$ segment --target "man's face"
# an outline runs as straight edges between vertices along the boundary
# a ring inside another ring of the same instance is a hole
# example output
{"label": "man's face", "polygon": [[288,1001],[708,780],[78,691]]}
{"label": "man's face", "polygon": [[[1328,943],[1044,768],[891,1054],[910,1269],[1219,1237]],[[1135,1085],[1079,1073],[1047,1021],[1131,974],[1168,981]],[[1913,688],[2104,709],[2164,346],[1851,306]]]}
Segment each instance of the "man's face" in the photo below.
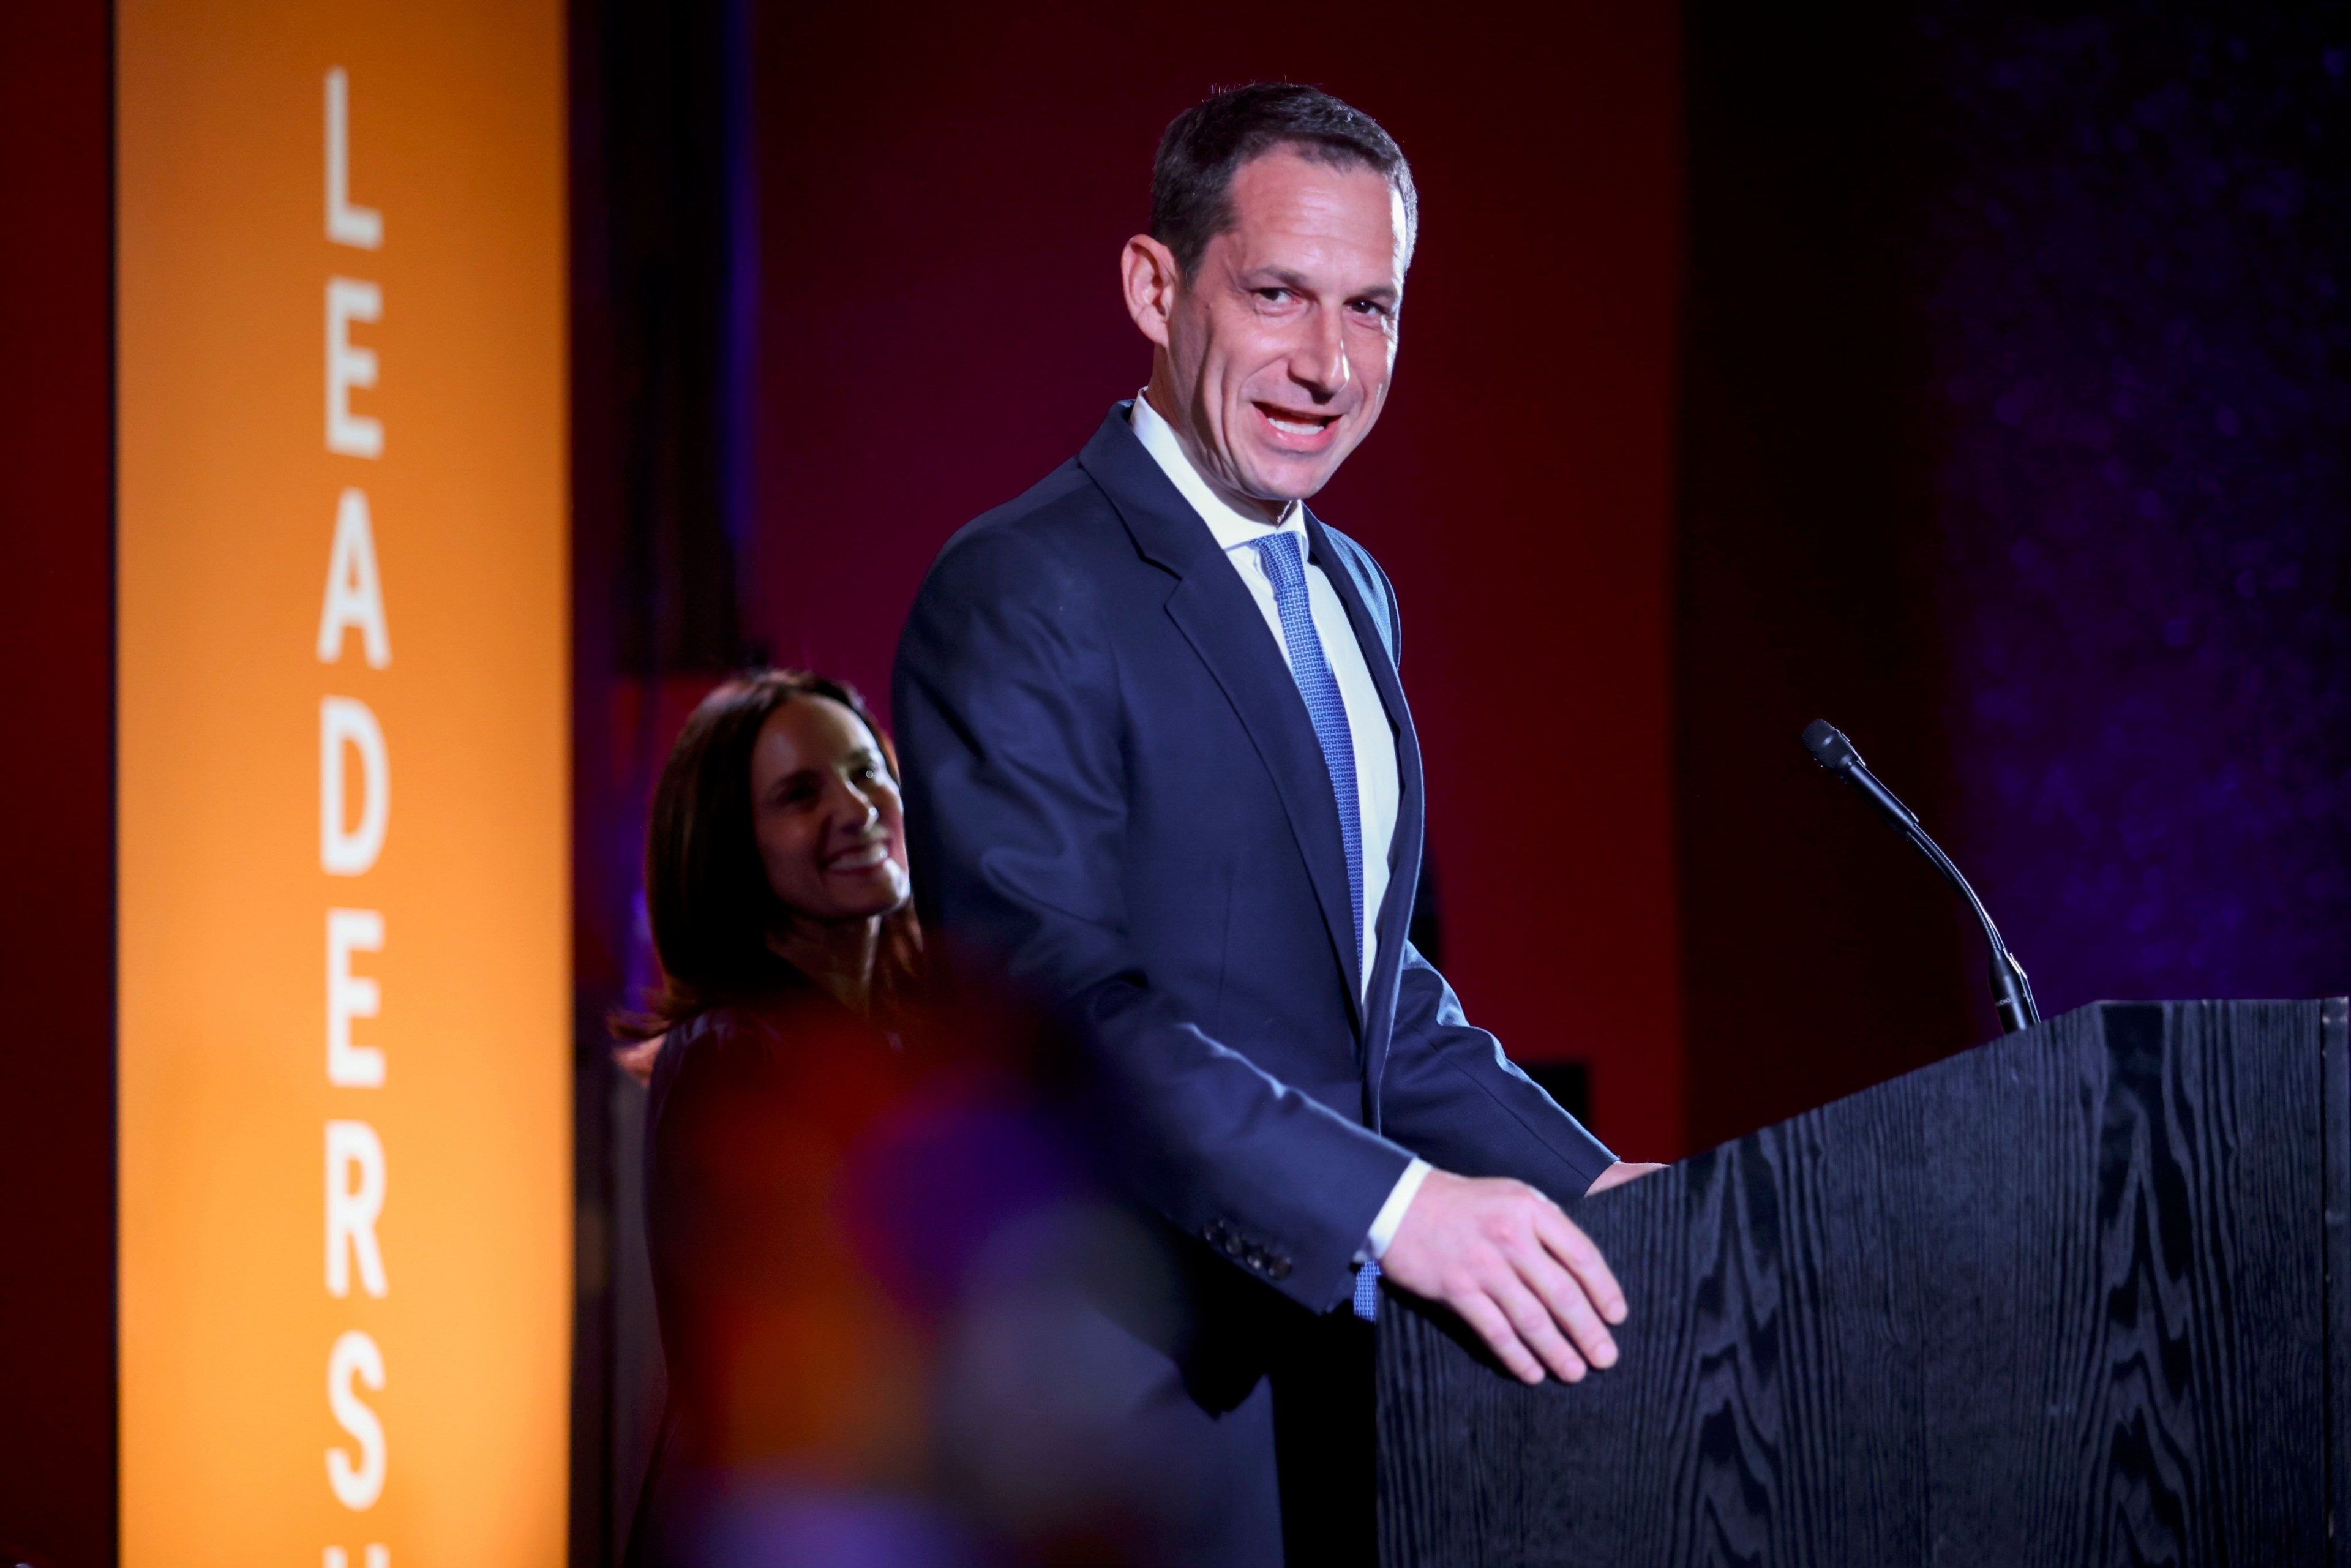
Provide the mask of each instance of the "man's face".
{"label": "man's face", "polygon": [[1167,412],[1214,483],[1243,496],[1278,504],[1315,495],[1372,428],[1383,407],[1397,349],[1397,319],[1409,252],[1403,201],[1381,173],[1363,165],[1332,166],[1279,148],[1242,166],[1231,183],[1236,225],[1209,242],[1189,283],[1177,283],[1167,310],[1164,393],[1181,406]]}

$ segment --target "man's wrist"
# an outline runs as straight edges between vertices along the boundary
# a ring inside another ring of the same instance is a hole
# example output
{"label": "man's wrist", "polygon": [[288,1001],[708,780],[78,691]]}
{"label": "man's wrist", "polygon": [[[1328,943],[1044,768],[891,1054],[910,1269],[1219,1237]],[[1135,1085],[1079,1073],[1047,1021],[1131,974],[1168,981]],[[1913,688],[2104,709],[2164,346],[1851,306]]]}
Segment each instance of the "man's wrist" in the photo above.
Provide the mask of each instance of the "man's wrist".
{"label": "man's wrist", "polygon": [[1412,1202],[1433,1166],[1416,1156],[1400,1176],[1370,1227],[1362,1253],[1364,1259],[1375,1261],[1385,1255]]}

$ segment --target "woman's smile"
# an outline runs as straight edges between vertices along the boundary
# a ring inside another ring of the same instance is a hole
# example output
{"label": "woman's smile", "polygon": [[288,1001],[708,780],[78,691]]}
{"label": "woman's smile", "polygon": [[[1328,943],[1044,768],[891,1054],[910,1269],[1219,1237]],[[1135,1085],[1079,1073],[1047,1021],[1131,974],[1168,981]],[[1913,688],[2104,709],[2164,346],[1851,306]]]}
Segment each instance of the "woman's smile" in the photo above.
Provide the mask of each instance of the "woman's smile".
{"label": "woman's smile", "polygon": [[849,874],[870,871],[883,865],[890,859],[890,846],[887,838],[878,837],[828,855],[824,862],[824,870],[831,874]]}

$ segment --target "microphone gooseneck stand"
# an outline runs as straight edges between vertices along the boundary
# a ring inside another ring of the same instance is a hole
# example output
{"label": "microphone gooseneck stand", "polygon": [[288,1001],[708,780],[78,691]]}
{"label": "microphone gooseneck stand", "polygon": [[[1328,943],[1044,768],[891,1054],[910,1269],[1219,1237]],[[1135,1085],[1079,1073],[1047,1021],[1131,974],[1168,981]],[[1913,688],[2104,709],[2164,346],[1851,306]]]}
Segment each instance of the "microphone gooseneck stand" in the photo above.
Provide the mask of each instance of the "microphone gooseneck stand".
{"label": "microphone gooseneck stand", "polygon": [[1968,904],[1980,925],[1990,947],[1990,987],[2003,1031],[2014,1034],[2041,1021],[2026,973],[2005,945],[1983,904],[1950,859],[1922,829],[1917,817],[1869,771],[1856,749],[1843,733],[1823,720],[1816,720],[1802,732],[1802,744],[1819,764],[1856,788],[1895,831],[1918,849]]}

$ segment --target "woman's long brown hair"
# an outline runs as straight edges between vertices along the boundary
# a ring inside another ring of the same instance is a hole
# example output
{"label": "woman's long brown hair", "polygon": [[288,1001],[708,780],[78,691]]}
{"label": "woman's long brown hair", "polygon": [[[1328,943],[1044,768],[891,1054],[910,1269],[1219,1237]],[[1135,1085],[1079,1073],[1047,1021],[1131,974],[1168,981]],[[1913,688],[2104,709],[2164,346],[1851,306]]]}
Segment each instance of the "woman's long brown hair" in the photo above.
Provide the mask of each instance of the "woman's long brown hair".
{"label": "woman's long brown hair", "polygon": [[[900,775],[894,747],[853,687],[808,672],[767,669],[727,680],[705,698],[688,719],[657,782],[648,822],[644,881],[648,916],[664,985],[642,1013],[615,1015],[611,1027],[622,1040],[647,1040],[714,1007],[756,1001],[796,984],[797,972],[768,947],[768,937],[789,913],[768,883],[753,827],[749,760],[767,717],[795,698],[824,696],[847,707],[872,734],[894,784]],[[883,918],[872,989],[872,1014],[885,1023],[911,1000],[921,965],[922,936],[911,900]]]}

